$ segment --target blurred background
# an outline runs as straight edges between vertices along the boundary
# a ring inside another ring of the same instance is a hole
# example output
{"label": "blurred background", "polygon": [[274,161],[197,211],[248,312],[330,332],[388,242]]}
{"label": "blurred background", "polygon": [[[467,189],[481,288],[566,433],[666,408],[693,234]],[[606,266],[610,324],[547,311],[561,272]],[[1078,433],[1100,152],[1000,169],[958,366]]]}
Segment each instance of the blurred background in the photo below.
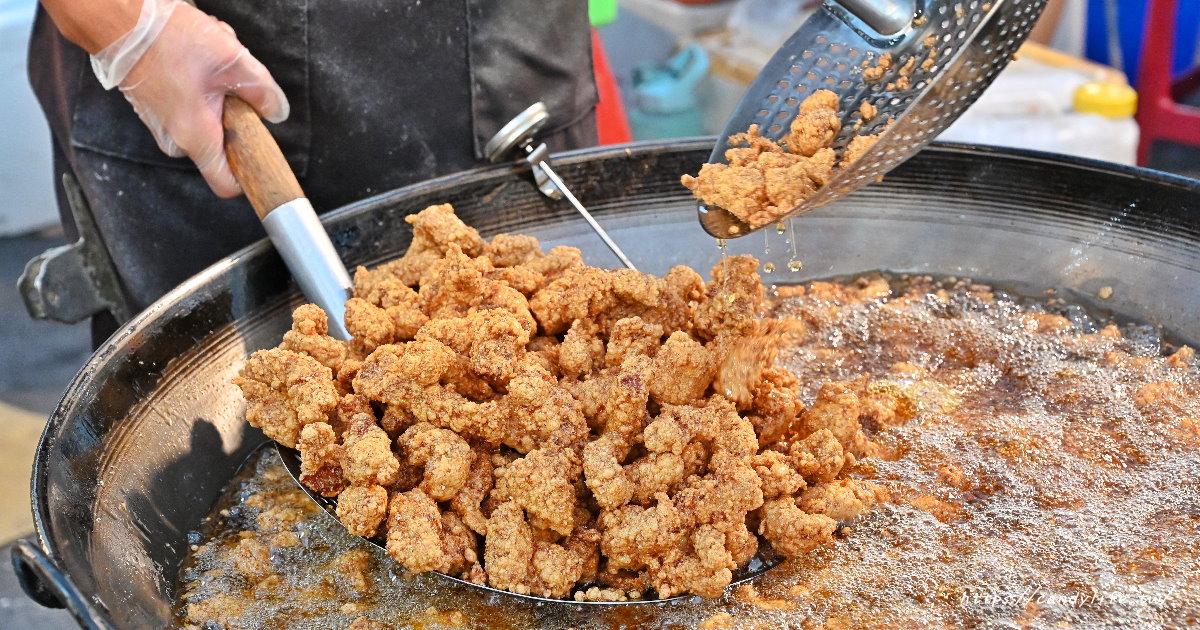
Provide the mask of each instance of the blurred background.
{"label": "blurred background", "polygon": [[[1142,165],[1200,178],[1200,47],[1200,3],[1195,0],[1053,0],[1030,41],[973,108],[942,136],[943,140],[1005,145]],[[0,545],[32,532],[27,488],[32,455],[43,424],[72,377],[90,354],[90,334],[86,323],[71,326],[31,320],[17,292],[16,281],[27,261],[47,248],[65,244],[59,229],[48,132],[26,78],[26,46],[36,5],[34,0],[0,0],[0,345]],[[602,143],[715,134],[763,63],[821,2],[817,0],[592,0],[596,71],[601,97],[599,116]],[[0,619],[43,614],[29,601],[6,596],[11,572],[0,568]]]}

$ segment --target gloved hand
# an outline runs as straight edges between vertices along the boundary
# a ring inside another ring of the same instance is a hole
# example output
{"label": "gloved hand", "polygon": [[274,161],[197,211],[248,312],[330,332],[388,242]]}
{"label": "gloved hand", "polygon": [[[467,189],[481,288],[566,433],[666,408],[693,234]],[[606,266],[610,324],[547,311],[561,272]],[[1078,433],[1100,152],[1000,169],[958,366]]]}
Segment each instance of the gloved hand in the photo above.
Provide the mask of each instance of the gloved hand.
{"label": "gloved hand", "polygon": [[144,0],[139,20],[134,28],[92,57],[93,69],[106,89],[118,87],[153,134],[163,152],[174,157],[188,156],[192,159],[214,192],[220,197],[234,197],[242,192],[231,172],[224,151],[221,119],[225,94],[234,94],[243,99],[268,121],[281,122],[289,116],[289,105],[286,97],[269,72],[237,39],[231,27],[181,0]]}

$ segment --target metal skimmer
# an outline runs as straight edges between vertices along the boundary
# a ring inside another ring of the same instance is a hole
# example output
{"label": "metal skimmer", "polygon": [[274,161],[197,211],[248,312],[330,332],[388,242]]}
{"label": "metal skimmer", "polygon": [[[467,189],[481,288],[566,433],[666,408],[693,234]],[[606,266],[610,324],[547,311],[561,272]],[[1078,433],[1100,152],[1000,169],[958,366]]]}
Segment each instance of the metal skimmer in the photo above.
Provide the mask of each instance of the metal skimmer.
{"label": "metal skimmer", "polygon": [[[1046,0],[827,0],[767,63],[732,114],[708,162],[724,164],[729,135],[744,132],[752,124],[758,124],[762,135],[778,142],[786,134],[802,100],[821,88],[837,93],[841,103],[842,129],[833,146],[839,155],[854,136],[880,134],[874,146],[846,168],[836,169],[828,183],[779,219],[791,217],[816,209],[876,180],[921,149],[966,110],[1009,62],[1040,14]],[[722,208],[699,206],[700,223],[708,233],[719,238],[739,238],[764,226],[750,226]],[[890,54],[891,64],[876,81],[863,78],[864,69],[879,67],[882,56]],[[872,104],[878,112],[870,121],[861,121],[860,103]]]}

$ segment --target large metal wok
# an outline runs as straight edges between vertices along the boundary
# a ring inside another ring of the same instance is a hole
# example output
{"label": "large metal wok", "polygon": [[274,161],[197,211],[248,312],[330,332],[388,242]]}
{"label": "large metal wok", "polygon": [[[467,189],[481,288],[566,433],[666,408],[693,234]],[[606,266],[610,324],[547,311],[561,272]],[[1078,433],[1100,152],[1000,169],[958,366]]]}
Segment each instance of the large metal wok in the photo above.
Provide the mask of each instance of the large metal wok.
{"label": "large metal wok", "polygon": [[[71,385],[48,425],[37,453],[31,492],[39,542],[17,548],[18,568],[42,600],[66,606],[88,628],[160,628],[170,621],[175,578],[188,546],[186,533],[196,528],[243,459],[264,437],[244,424],[241,396],[229,382],[251,350],[276,345],[299,298],[278,255],[263,241],[225,259],[178,288],[127,324],[95,354]],[[804,271],[787,272],[788,249],[777,236],[767,257],[778,269],[765,280],[782,283],[878,269],[959,275],[1037,291],[1053,287],[1064,297],[1165,326],[1184,339],[1200,339],[1200,183],[1155,172],[1046,155],[961,146],[940,146],[926,150],[878,183],[798,220],[794,227]],[[713,139],[581,151],[556,157],[561,175],[642,270],[658,274],[679,263],[705,270],[720,256],[715,243],[696,225],[694,200],[678,183],[678,174],[695,170],[708,156]],[[500,166],[453,175],[381,195],[329,214],[325,222],[347,265],[373,265],[400,255],[411,236],[403,217],[432,203],[451,202],[466,221],[488,235],[511,230],[536,235],[547,243],[579,246],[591,264],[615,267],[617,263],[570,206],[544,198],[523,173]],[[762,255],[763,237],[757,235],[729,243],[730,252]],[[1110,300],[1093,300],[1100,287],[1113,288]]]}

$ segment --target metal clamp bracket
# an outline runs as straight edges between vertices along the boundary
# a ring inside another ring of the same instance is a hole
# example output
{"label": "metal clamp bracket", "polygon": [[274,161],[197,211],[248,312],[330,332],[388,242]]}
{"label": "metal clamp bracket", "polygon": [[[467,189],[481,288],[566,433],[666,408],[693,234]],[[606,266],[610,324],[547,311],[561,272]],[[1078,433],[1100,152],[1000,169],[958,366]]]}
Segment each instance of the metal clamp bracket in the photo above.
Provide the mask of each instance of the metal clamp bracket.
{"label": "metal clamp bracket", "polygon": [[49,249],[29,261],[18,281],[18,288],[30,316],[36,319],[73,324],[107,309],[119,323],[129,320],[132,314],[124,295],[113,263],[104,244],[82,190],[73,176],[65,173],[62,183],[79,235],[75,243]]}

